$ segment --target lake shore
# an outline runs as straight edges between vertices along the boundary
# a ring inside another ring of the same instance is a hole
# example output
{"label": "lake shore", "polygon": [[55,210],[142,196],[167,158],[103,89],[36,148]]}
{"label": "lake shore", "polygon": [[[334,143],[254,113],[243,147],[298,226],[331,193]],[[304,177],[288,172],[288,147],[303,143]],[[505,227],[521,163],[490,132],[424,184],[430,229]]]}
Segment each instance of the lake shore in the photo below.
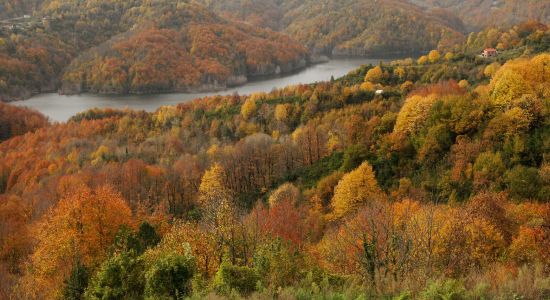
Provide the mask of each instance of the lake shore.
{"label": "lake shore", "polygon": [[84,93],[77,95],[60,95],[56,93],[44,93],[36,95],[27,100],[12,102],[13,105],[24,106],[37,110],[47,116],[53,121],[64,122],[79,112],[94,108],[106,108],[123,109],[127,108],[152,112],[162,106],[177,104],[208,96],[238,94],[244,95],[259,92],[269,92],[275,88],[283,88],[290,85],[316,83],[314,82],[326,81],[343,76],[365,64],[377,64],[381,61],[391,61],[387,59],[374,58],[370,59],[362,58],[356,59],[346,58],[344,59],[331,59],[324,63],[315,64],[294,73],[282,76],[277,76],[250,81],[243,85],[214,92],[182,93],[165,93],[134,95],[101,95]]}

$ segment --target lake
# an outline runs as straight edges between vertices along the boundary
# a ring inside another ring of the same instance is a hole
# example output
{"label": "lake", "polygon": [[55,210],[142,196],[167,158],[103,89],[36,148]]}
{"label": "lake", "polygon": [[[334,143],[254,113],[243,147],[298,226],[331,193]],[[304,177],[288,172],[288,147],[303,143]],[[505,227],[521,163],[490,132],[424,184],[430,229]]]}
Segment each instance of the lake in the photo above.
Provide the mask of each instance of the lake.
{"label": "lake", "polygon": [[65,96],[54,93],[46,93],[37,95],[25,101],[12,102],[12,104],[32,108],[46,115],[53,121],[63,122],[78,113],[93,108],[115,108],[119,109],[128,108],[135,110],[143,110],[151,112],[162,106],[178,104],[198,98],[214,95],[224,95],[236,93],[243,95],[250,94],[256,92],[268,92],[275,88],[280,88],[291,85],[311,83],[330,80],[331,76],[338,78],[365,64],[377,64],[386,59],[333,59],[325,63],[314,65],[294,74],[250,82],[244,85],[219,92],[205,93],[179,93],[136,95],[104,95],[86,94]]}

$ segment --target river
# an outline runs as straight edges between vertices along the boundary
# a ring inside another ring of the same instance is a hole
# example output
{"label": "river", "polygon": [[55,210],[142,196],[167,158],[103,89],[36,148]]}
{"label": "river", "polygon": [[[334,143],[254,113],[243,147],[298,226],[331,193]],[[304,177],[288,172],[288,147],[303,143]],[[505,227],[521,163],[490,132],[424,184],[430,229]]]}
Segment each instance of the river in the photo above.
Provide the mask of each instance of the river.
{"label": "river", "polygon": [[364,64],[378,64],[382,59],[333,59],[325,63],[314,65],[294,74],[250,82],[244,85],[219,92],[207,93],[176,93],[141,95],[104,95],[86,94],[65,96],[54,93],[46,93],[37,95],[27,100],[11,103],[20,106],[25,106],[39,111],[54,121],[63,122],[78,113],[93,108],[115,108],[120,109],[127,108],[152,112],[162,106],[173,105],[199,98],[218,94],[223,95],[236,93],[243,95],[259,92],[268,92],[275,88],[280,88],[291,85],[311,83],[330,80],[331,76],[337,78],[342,76]]}

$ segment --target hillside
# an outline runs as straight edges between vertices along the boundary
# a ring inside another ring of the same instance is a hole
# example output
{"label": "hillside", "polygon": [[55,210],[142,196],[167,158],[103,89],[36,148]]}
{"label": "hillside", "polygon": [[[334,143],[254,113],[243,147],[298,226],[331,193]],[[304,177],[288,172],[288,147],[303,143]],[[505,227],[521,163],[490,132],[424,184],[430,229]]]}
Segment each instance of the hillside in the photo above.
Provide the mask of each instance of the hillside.
{"label": "hillside", "polygon": [[31,15],[35,9],[39,8],[43,0],[0,0],[0,22],[4,19],[22,17],[26,14]]}
{"label": "hillside", "polygon": [[[431,52],[417,60],[406,59],[376,66],[364,66],[337,80],[288,87],[267,93],[210,97],[159,109],[154,113],[126,110],[91,110],[74,116],[68,123],[54,124],[5,140],[0,146],[0,299],[94,299],[117,298],[142,299],[236,299],[319,299],[546,299],[550,292],[550,102],[550,30],[547,25],[531,23],[479,33],[453,53]],[[500,56],[486,60],[470,49],[502,42]]]}
{"label": "hillside", "polygon": [[301,45],[287,37],[269,30],[257,29],[248,25],[227,21],[196,5],[180,3],[171,8],[168,2],[163,5],[160,1],[151,6],[145,4],[140,7],[140,13],[131,11],[132,28],[87,51],[75,59],[64,73],[62,93],[88,91],[96,93],[145,93],[175,91],[179,92],[220,90],[230,86],[242,84],[253,77],[286,73],[305,67],[308,63],[308,53]]}
{"label": "hillside", "polygon": [[478,30],[490,26],[508,26],[530,20],[535,20],[547,23],[550,21],[550,2],[538,0],[442,0],[412,0],[411,2],[425,7],[434,8],[442,8],[451,11],[462,19],[468,26],[470,30]]}
{"label": "hillside", "polygon": [[13,137],[25,134],[47,126],[49,123],[46,117],[38,112],[23,108],[13,106],[6,104],[0,102],[0,142],[7,140]]}
{"label": "hillside", "polygon": [[321,4],[318,0],[297,1],[293,0],[279,1],[268,0],[256,1],[214,1],[202,0],[206,5],[219,13],[257,25],[277,29],[288,34],[302,43],[315,52],[330,55],[363,56],[388,56],[406,53],[417,53],[437,47],[439,43],[446,44],[453,44],[460,41],[464,27],[461,21],[453,15],[439,12],[429,12],[417,6],[401,1],[387,0],[379,1],[365,0],[325,1]]}
{"label": "hillside", "polygon": [[15,30],[10,26],[0,28],[0,58],[7,63],[0,65],[0,100],[26,99],[35,93],[60,89],[65,93],[77,93],[86,91],[98,93],[142,93],[203,90],[208,91],[223,89],[228,86],[245,83],[249,78],[289,72],[305,67],[308,63],[308,51],[297,42],[282,34],[223,19],[197,4],[169,1],[138,1],[126,2],[104,0],[100,1],[45,1],[32,18],[16,24]]}

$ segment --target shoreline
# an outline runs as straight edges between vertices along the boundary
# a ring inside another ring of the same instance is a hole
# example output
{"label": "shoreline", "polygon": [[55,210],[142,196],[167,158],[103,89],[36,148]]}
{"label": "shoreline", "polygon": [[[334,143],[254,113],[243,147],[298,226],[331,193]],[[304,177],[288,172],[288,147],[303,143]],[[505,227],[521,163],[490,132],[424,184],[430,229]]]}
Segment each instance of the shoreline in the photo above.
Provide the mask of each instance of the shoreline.
{"label": "shoreline", "polygon": [[296,68],[288,72],[283,72],[279,74],[256,75],[248,77],[242,83],[233,85],[227,85],[217,88],[203,88],[199,87],[182,90],[177,90],[155,91],[139,93],[97,93],[93,92],[69,93],[61,93],[61,88],[29,92],[29,97],[15,99],[7,101],[3,100],[2,102],[7,103],[24,102],[31,99],[36,96],[43,94],[56,94],[62,96],[69,96],[90,95],[100,97],[111,97],[115,98],[122,97],[138,96],[157,95],[182,94],[200,94],[219,93],[246,86],[247,84],[286,77],[298,74],[314,66],[328,63],[333,60],[395,60],[413,56],[416,54],[410,53],[393,54],[372,58],[373,56],[334,55],[312,54],[309,59],[308,63],[299,68]]}

